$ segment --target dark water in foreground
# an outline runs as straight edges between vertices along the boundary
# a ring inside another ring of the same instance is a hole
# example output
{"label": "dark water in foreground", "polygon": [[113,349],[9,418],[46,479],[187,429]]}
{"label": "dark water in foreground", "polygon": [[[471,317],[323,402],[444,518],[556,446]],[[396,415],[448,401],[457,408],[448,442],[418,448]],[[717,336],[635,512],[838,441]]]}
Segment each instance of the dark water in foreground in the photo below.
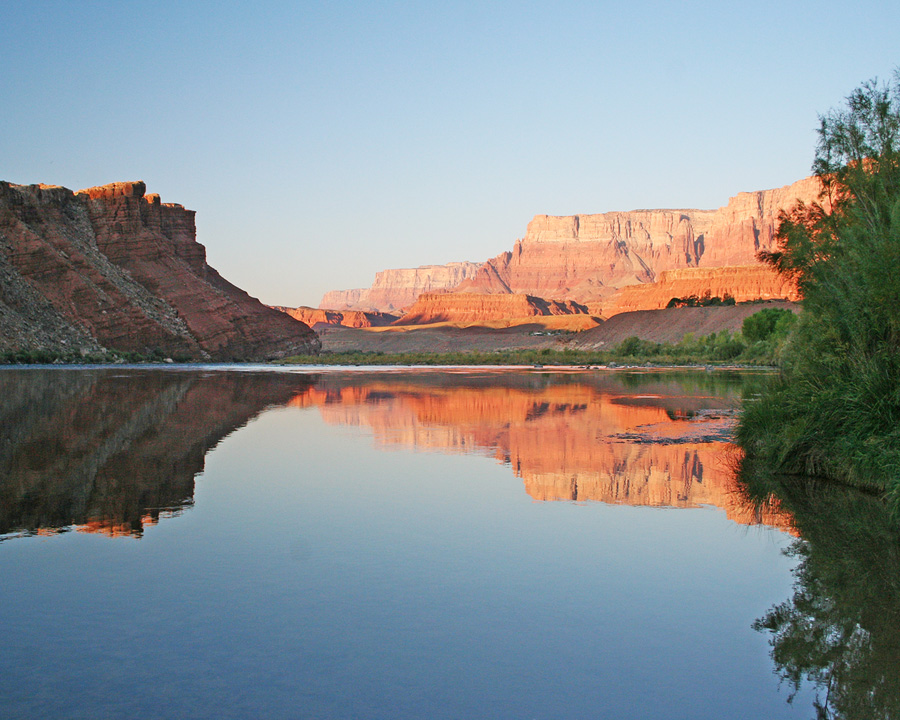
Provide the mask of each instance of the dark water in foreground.
{"label": "dark water in foreground", "polygon": [[627,374],[470,371],[303,372],[117,369],[0,371],[0,601],[0,717],[437,718],[813,718],[812,693],[802,689],[793,704],[769,654],[772,632],[752,624],[795,593],[792,569],[808,567],[790,515],[753,509],[733,482],[727,437],[737,399],[760,378],[708,373]]}

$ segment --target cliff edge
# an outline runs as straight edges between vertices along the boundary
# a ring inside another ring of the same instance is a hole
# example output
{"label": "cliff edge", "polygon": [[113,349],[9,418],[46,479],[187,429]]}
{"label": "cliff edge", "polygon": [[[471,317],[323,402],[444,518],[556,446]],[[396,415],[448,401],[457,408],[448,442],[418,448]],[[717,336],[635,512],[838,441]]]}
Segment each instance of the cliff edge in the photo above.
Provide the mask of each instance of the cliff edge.
{"label": "cliff edge", "polygon": [[147,354],[158,353],[190,360],[239,361],[272,359],[298,353],[317,352],[320,342],[307,325],[266,306],[220,276],[206,261],[205,247],[196,241],[195,213],[177,204],[162,203],[158,194],[147,195],[143,181],[114,183],[75,192],[63,187],[43,185],[19,185],[0,181],[0,321],[4,330],[0,339],[0,352],[46,350],[84,355],[109,350]]}

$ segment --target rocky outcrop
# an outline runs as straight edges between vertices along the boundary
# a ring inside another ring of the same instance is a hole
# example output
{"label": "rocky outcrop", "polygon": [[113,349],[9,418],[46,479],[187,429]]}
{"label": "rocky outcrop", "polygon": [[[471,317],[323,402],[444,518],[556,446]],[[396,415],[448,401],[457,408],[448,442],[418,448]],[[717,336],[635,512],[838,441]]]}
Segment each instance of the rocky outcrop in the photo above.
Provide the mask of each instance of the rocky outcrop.
{"label": "rocky outcrop", "polygon": [[400,316],[379,312],[370,312],[349,310],[339,311],[313,308],[305,306],[296,307],[272,306],[277,310],[283,312],[315,329],[316,325],[337,325],[345,327],[358,328],[382,327],[397,321]]}
{"label": "rocky outcrop", "polygon": [[661,272],[656,282],[629,286],[623,288],[602,305],[605,313],[610,316],[629,311],[661,309],[666,307],[673,298],[701,297],[706,293],[713,297],[724,298],[729,295],[737,302],[759,300],[782,299],[797,301],[800,296],[795,281],[779,274],[767,265],[754,265],[708,268],[688,268]]}
{"label": "rocky outcrop", "polygon": [[587,314],[587,308],[571,301],[548,301],[542,298],[523,294],[494,295],[471,293],[428,293],[420,296],[410,310],[397,321],[397,325],[408,325],[447,322],[463,324],[470,324],[532,318],[537,316]]}
{"label": "rocky outcrop", "polygon": [[327,292],[318,307],[338,310],[351,309],[387,312],[398,311],[412,306],[421,294],[451,289],[475,274],[480,267],[480,263],[462,262],[456,262],[445,265],[432,265],[410,268],[386,270],[376,274],[375,282],[370,288]]}
{"label": "rocky outcrop", "polygon": [[[445,287],[459,293],[505,294],[525,294],[556,300],[572,300],[589,306],[592,314],[620,312],[615,296],[623,288],[660,281],[664,272],[683,269],[758,266],[757,255],[761,250],[773,250],[780,211],[789,209],[799,200],[809,203],[819,200],[819,180],[811,177],[777,189],[740,193],[718,210],[641,210],[570,216],[536,215],[528,225],[524,238],[516,242],[513,249],[488,260],[453,286]],[[371,289],[348,291],[346,295],[327,294],[321,307],[351,307],[374,306],[373,297],[385,306],[400,307],[415,300],[414,294],[429,291],[387,279],[413,271],[402,270],[382,272]],[[742,278],[738,275],[697,275],[693,278],[715,280],[716,286],[736,297],[742,296],[759,280],[758,276]],[[767,297],[775,285],[768,280],[759,297]],[[785,288],[784,298],[795,297],[790,288]],[[735,281],[726,289],[723,281]],[[394,290],[403,285],[403,293]],[[700,296],[707,288],[698,288]]]}
{"label": "rocky outcrop", "polygon": [[318,339],[306,325],[267,307],[221,277],[206,261],[205,247],[197,242],[193,212],[177,204],[163,204],[157,194],[145,196],[144,182],[115,183],[74,193],[66,188],[42,185],[22,186],[0,181],[0,317],[5,322],[0,351],[42,350],[91,352],[106,349],[147,353],[160,352],[189,359],[234,360],[265,359],[318,350]]}
{"label": "rocky outcrop", "polygon": [[[574,299],[582,303],[602,301],[620,288],[658,280],[663,272],[685,268],[703,268],[758,265],[757,254],[763,250],[774,250],[779,213],[791,207],[799,200],[811,203],[819,197],[819,180],[807,178],[779,189],[738,194],[719,210],[645,210],[562,217],[539,215],[530,222],[524,238],[516,243],[512,252],[506,252],[487,262],[472,279],[460,284],[458,291],[495,293],[500,292],[528,293],[555,299]],[[736,292],[743,281],[737,279]]]}

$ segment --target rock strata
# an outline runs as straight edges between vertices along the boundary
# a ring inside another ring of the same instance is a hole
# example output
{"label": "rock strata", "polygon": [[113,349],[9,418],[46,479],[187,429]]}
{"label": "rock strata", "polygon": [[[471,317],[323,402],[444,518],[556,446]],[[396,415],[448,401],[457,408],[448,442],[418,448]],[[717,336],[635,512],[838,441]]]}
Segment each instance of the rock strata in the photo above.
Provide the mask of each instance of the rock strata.
{"label": "rock strata", "polygon": [[[462,283],[456,291],[495,293],[527,293],[555,299],[573,299],[582,303],[602,301],[623,287],[658,281],[663,272],[681,269],[758,265],[757,255],[761,250],[775,250],[779,213],[801,200],[808,203],[817,200],[820,187],[817,178],[808,178],[777,189],[738,194],[719,210],[645,210],[562,217],[538,215],[529,224],[524,238],[516,243],[512,251],[503,253],[484,264],[475,277]],[[737,293],[742,281],[737,275],[732,275]]]}
{"label": "rock strata", "polygon": [[[427,288],[408,279],[409,269],[380,272],[372,288],[326,294],[321,307],[353,308],[374,307],[377,302],[383,309],[409,306],[422,293],[437,289],[463,293],[500,294],[524,294],[555,300],[571,300],[590,307],[592,313],[608,316],[620,311],[658,308],[653,290],[646,295],[624,293],[622,289],[673,279],[672,272],[729,267],[761,267],[756,256],[762,250],[774,250],[780,211],[790,209],[798,200],[809,203],[819,200],[820,185],[818,179],[811,177],[777,189],[739,193],[717,210],[677,209],[641,210],[570,216],[536,215],[528,225],[524,237],[516,242],[512,250],[504,252],[473,269],[467,268],[454,286],[449,271],[442,275],[448,282],[443,288]],[[699,296],[708,290],[748,299],[758,285],[761,297],[796,298],[796,290],[759,271],[744,270],[725,274],[692,274],[693,289]],[[429,266],[428,273],[437,276],[439,266]],[[645,298],[649,304],[640,305],[638,298]],[[708,279],[710,287],[701,286]]]}
{"label": "rock strata", "polygon": [[630,286],[623,288],[602,305],[604,314],[610,316],[620,313],[641,310],[665,309],[672,298],[685,298],[693,295],[699,297],[706,293],[713,297],[723,298],[728,294],[737,302],[779,299],[797,301],[801,297],[794,281],[779,274],[769,267],[757,264],[753,265],[709,268],[690,268],[663,271],[659,274],[657,282]]}
{"label": "rock strata", "polygon": [[306,325],[267,307],[221,277],[206,261],[205,247],[196,241],[194,213],[180,205],[162,203],[158,194],[145,196],[145,183],[138,181],[98,186],[75,193],[65,188],[45,185],[22,186],[0,181],[0,317],[5,322],[0,351],[44,350],[92,352],[105,349],[174,355],[188,359],[206,359],[222,361],[263,359],[318,350],[318,339]]}
{"label": "rock strata", "polygon": [[379,312],[370,312],[350,310],[339,311],[302,306],[298,307],[272,306],[277,310],[283,312],[315,329],[315,326],[327,325],[360,328],[380,327],[388,325],[399,319],[399,315]]}
{"label": "rock strata", "polygon": [[398,311],[410,307],[422,293],[441,291],[455,287],[475,274],[480,267],[481,263],[463,262],[456,262],[445,265],[431,265],[414,268],[391,269],[377,273],[375,281],[370,288],[327,292],[318,307],[339,310],[350,309],[387,312]]}
{"label": "rock strata", "polygon": [[572,301],[549,301],[542,298],[524,294],[515,294],[495,295],[472,293],[428,293],[420,296],[410,310],[397,321],[397,325],[427,324],[440,322],[463,323],[491,322],[513,319],[524,319],[538,316],[587,314],[587,308]]}
{"label": "rock strata", "polygon": [[523,319],[549,315],[587,315],[587,307],[571,301],[555,301],[523,294],[507,295],[487,295],[479,293],[426,293],[419,298],[406,314],[397,321],[397,325],[423,325],[440,322],[465,323],[488,322],[515,319]]}

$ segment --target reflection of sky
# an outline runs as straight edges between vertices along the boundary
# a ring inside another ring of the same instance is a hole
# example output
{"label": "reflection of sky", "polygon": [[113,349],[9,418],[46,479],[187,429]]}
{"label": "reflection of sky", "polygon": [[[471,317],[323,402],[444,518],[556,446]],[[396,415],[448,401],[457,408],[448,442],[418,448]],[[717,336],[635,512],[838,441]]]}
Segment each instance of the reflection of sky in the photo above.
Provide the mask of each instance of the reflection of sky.
{"label": "reflection of sky", "polygon": [[796,717],[773,677],[765,640],[749,623],[791,592],[790,562],[780,554],[788,538],[774,529],[738,527],[717,510],[678,511],[576,503],[534,503],[508,469],[485,457],[379,451],[360,431],[325,425],[316,410],[286,408],[267,412],[212,450],[197,484],[194,509],[148,530],[140,541],[118,541],[72,533],[52,539],[26,538],[0,546],[0,617],[7,647],[0,664],[0,690],[13,708],[27,707],[51,716],[88,717],[115,713],[164,717],[649,717]]}

